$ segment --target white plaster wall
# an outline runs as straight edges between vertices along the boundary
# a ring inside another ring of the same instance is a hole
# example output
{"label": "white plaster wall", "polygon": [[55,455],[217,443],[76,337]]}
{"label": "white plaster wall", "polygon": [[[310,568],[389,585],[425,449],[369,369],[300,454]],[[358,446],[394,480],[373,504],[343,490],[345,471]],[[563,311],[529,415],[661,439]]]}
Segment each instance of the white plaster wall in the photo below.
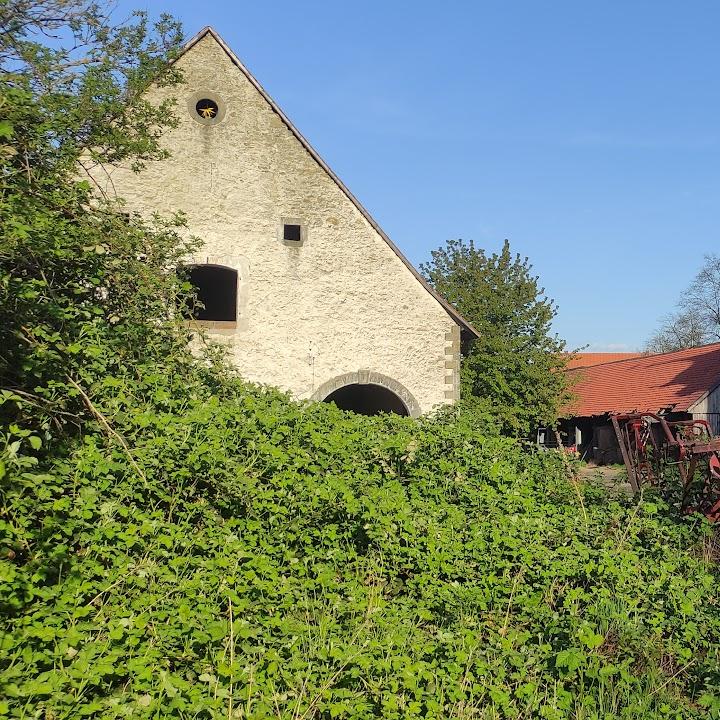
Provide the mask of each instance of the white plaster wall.
{"label": "white plaster wall", "polygon": [[[151,92],[178,98],[179,127],[166,132],[165,141],[173,157],[151,165],[137,176],[125,168],[114,168],[98,179],[108,191],[124,198],[131,210],[170,212],[181,209],[187,213],[190,230],[205,241],[196,261],[221,263],[237,269],[240,275],[238,328],[213,333],[230,345],[234,361],[246,379],[278,386],[303,399],[311,396],[323,383],[346,373],[369,370],[391,377],[408,389],[424,412],[455,397],[457,371],[451,360],[457,344],[449,342],[450,334],[457,335],[457,325],[411,273],[360,212],[306,150],[213,37],[207,34],[177,62],[184,75],[184,86]],[[222,121],[211,126],[197,122],[186,103],[200,91],[206,91],[219,99],[225,111]],[[302,247],[288,247],[277,239],[281,218],[300,218],[307,227],[307,239]]]}

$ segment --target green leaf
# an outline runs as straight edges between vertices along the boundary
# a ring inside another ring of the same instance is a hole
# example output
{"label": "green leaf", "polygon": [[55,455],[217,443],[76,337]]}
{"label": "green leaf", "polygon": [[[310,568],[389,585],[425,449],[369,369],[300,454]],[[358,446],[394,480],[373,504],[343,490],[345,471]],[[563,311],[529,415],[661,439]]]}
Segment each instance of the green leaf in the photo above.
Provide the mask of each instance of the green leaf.
{"label": "green leaf", "polygon": [[588,629],[581,632],[579,636],[580,641],[588,648],[592,650],[600,646],[604,641],[604,636],[595,633],[591,630]]}
{"label": "green leaf", "polygon": [[586,658],[585,654],[580,650],[576,648],[570,648],[556,654],[556,667],[566,669],[571,674],[585,663]]}

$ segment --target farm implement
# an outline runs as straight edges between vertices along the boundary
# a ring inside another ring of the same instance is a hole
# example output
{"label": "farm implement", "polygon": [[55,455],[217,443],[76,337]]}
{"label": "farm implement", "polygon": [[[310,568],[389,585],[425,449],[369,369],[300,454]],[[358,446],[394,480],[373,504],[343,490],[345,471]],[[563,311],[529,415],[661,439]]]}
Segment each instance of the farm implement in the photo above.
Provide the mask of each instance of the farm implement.
{"label": "farm implement", "polygon": [[713,437],[708,422],[704,420],[689,420],[669,421],[656,413],[613,414],[612,421],[631,486],[636,493],[645,485],[655,486],[665,490],[669,489],[676,476],[679,480],[681,492],[680,507],[684,512],[700,512],[713,522],[720,520],[720,437]]}

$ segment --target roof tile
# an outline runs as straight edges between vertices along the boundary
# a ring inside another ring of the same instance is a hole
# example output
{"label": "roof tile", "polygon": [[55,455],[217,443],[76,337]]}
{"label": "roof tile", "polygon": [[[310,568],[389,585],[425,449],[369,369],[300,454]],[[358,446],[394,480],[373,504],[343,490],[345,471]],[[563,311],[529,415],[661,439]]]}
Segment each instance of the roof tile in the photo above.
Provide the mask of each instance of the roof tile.
{"label": "roof tile", "polygon": [[569,361],[567,367],[569,369],[585,367],[632,358],[642,357],[644,353],[628,352],[617,353],[607,352],[585,352],[581,353],[576,353]]}
{"label": "roof tile", "polygon": [[655,412],[668,408],[681,412],[686,411],[706,393],[720,383],[720,342],[709,345],[670,353],[642,356],[587,367],[568,370],[569,376],[577,380],[571,391],[576,395],[576,400],[565,409],[564,413],[578,416],[590,416],[611,413],[640,412]]}

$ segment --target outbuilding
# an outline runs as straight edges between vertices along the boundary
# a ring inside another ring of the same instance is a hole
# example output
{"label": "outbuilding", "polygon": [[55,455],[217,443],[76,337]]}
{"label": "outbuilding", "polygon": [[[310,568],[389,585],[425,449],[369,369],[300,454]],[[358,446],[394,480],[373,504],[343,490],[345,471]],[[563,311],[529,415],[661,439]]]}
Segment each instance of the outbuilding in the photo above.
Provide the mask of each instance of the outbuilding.
{"label": "outbuilding", "polygon": [[573,444],[583,458],[600,464],[622,462],[610,416],[617,414],[649,412],[664,416],[669,420],[702,419],[708,422],[714,434],[720,434],[720,342],[710,345],[661,354],[643,355],[567,370],[573,384],[574,401],[565,409],[559,428],[566,444]]}

